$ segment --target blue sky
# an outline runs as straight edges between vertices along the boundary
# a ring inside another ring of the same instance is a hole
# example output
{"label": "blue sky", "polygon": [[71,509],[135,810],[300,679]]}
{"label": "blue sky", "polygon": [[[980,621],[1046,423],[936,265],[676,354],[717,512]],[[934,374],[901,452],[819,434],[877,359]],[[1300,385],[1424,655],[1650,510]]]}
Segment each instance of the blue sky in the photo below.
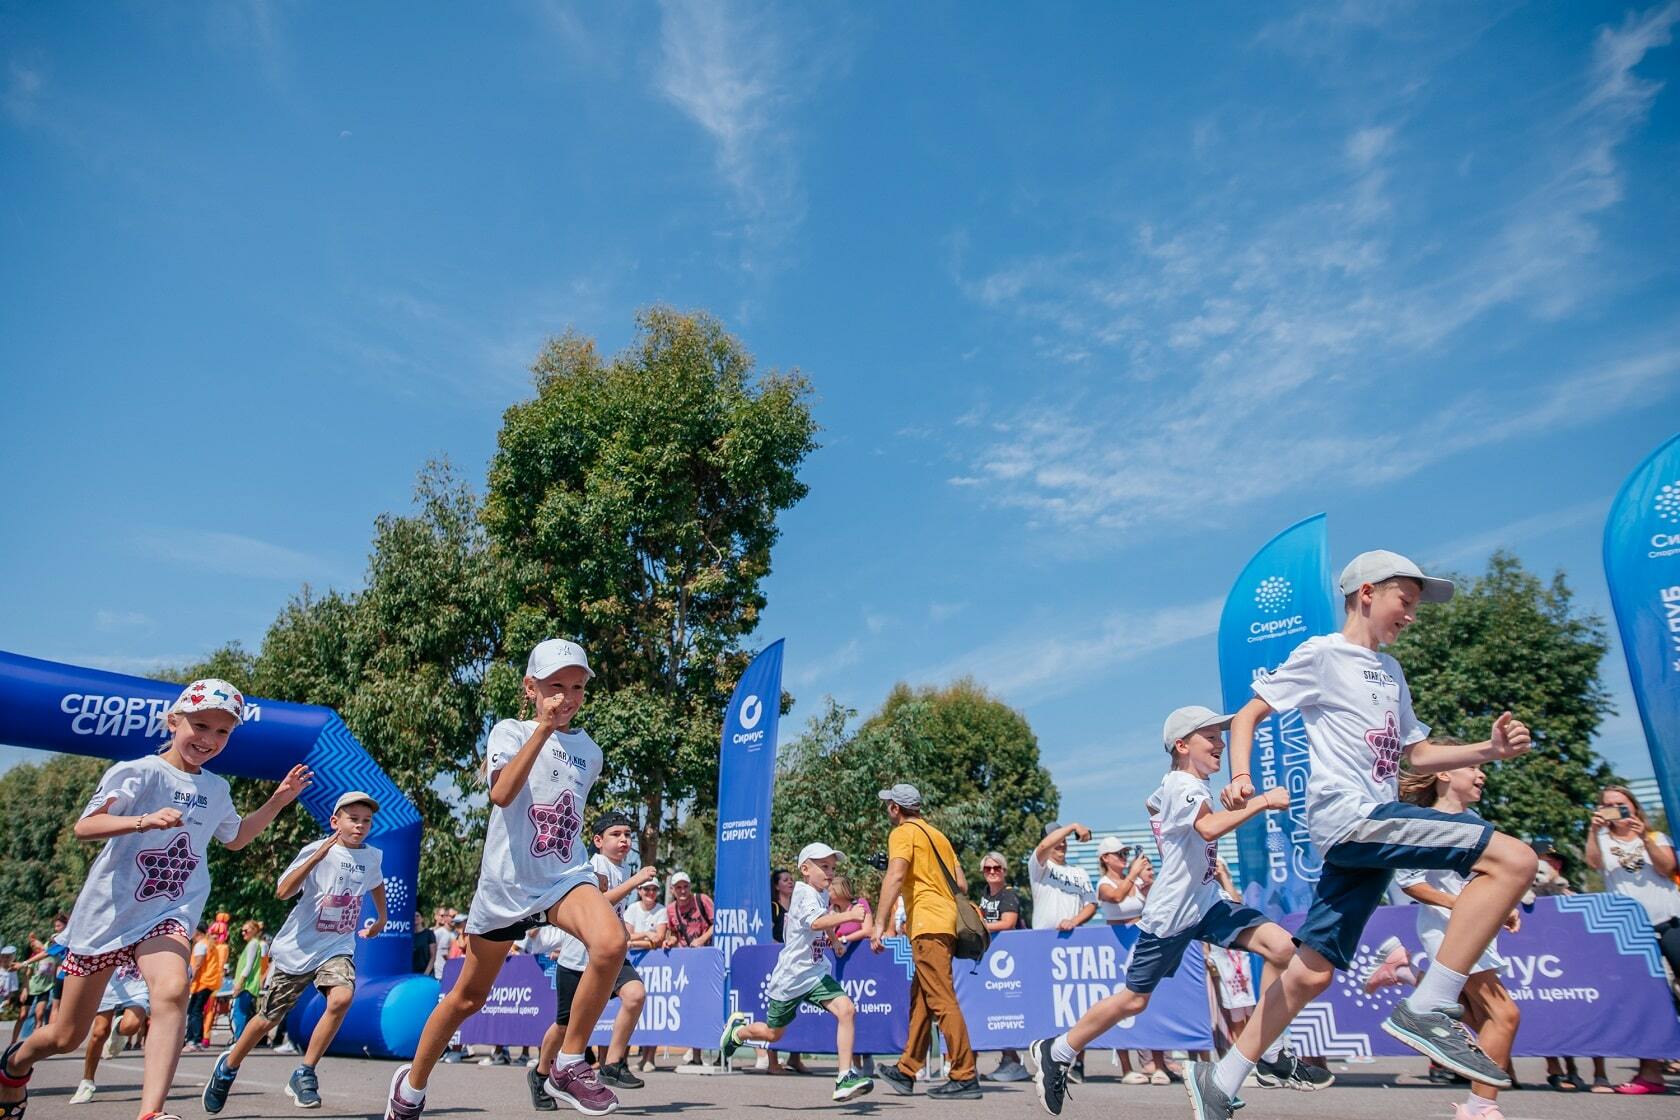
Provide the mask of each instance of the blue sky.
{"label": "blue sky", "polygon": [[[1254,548],[1301,515],[1329,511],[1334,565],[1371,546],[1471,571],[1504,546],[1540,572],[1565,569],[1586,608],[1609,614],[1597,550],[1612,491],[1680,418],[1679,6],[1348,3],[1300,8],[925,4],[902,10],[716,5],[0,5],[0,470],[0,647],[132,672],[189,659],[230,638],[253,645],[300,585],[357,587],[375,515],[404,508],[421,463],[444,454],[480,484],[504,407],[530,391],[526,369],[545,337],[573,326],[616,351],[637,308],[657,301],[718,312],[767,368],[800,368],[815,384],[823,447],[807,465],[811,496],[784,520],[763,636],[787,636],[793,733],[828,693],[867,712],[899,678],[923,684],[971,672],[1029,715],[1071,818],[1125,824],[1156,777],[1165,709],[1218,698],[1214,635],[1221,598]],[[1598,747],[1628,774],[1649,774],[1618,648],[1604,667],[1620,708]]]}

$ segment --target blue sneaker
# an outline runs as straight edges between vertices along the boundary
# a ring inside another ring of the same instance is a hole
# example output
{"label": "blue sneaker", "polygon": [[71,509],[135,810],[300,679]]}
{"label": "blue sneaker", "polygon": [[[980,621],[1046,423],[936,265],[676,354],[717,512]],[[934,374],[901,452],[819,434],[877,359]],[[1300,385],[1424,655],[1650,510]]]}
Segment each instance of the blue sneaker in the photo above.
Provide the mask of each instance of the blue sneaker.
{"label": "blue sneaker", "polygon": [[219,1113],[224,1107],[239,1070],[227,1067],[226,1063],[231,1050],[226,1050],[219,1055],[201,1097],[202,1104],[206,1112],[212,1114]]}
{"label": "blue sneaker", "polygon": [[315,1070],[307,1065],[297,1067],[291,1075],[285,1088],[287,1094],[299,1108],[320,1108],[322,1103],[318,1090],[318,1083]]}

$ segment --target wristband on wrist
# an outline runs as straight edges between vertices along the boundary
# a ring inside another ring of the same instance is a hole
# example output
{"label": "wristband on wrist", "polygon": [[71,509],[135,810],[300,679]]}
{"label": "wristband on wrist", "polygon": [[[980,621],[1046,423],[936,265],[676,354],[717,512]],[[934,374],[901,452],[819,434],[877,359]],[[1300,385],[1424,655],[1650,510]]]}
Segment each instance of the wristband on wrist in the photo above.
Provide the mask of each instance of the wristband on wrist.
{"label": "wristband on wrist", "polygon": [[1246,772],[1239,772],[1233,773],[1232,778],[1233,782],[1237,777],[1251,777],[1250,773],[1245,771]]}

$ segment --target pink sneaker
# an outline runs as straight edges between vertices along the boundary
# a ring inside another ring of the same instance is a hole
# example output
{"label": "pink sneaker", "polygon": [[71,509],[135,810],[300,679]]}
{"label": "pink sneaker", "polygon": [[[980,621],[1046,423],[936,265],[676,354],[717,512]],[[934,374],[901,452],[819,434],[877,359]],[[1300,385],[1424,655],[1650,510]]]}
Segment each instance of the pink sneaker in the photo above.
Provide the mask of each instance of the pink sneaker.
{"label": "pink sneaker", "polygon": [[1495,1103],[1479,1110],[1472,1110],[1465,1102],[1459,1102],[1455,1108],[1454,1120],[1505,1120],[1505,1116]]}
{"label": "pink sneaker", "polygon": [[1409,985],[1415,987],[1419,981],[1419,973],[1410,963],[1408,950],[1394,937],[1390,937],[1379,946],[1378,952],[1383,955],[1382,961],[1368,973],[1364,981],[1364,989],[1368,994],[1387,986]]}
{"label": "pink sneaker", "polygon": [[1659,1082],[1651,1082],[1635,1077],[1629,1081],[1615,1086],[1614,1091],[1619,1094],[1637,1095],[1652,1094],[1664,1094],[1668,1092],[1666,1084]]}
{"label": "pink sneaker", "polygon": [[619,1102],[611,1090],[601,1084],[594,1069],[586,1061],[578,1060],[562,1068],[557,1065],[544,1083],[544,1090],[552,1098],[586,1115],[597,1116],[609,1114],[617,1109]]}

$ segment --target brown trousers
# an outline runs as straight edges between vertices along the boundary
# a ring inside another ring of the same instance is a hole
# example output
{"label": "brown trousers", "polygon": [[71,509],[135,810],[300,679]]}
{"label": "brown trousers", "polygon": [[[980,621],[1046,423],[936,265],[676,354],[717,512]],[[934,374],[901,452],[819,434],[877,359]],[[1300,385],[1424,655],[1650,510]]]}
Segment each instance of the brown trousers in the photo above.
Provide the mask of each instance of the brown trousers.
{"label": "brown trousers", "polygon": [[898,1062],[899,1070],[912,1078],[923,1067],[930,1044],[933,1020],[937,1020],[945,1044],[950,1079],[969,1080],[976,1076],[975,1056],[970,1047],[965,1021],[955,995],[952,968],[956,938],[948,934],[927,934],[911,939],[912,957],[915,969],[910,991],[910,1017],[906,1047]]}

